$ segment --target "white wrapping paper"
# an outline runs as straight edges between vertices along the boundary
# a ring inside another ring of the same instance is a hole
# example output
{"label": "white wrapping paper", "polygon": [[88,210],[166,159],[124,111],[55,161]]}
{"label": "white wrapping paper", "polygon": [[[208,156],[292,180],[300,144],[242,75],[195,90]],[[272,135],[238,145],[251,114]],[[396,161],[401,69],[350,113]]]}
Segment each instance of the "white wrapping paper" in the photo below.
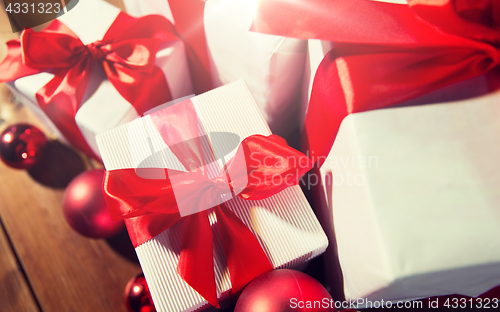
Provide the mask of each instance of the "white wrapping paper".
{"label": "white wrapping paper", "polygon": [[307,49],[307,41],[257,33],[249,31],[252,21],[257,1],[239,0],[209,0],[205,6],[205,28],[208,48],[213,65],[211,69],[213,83],[217,86],[226,84],[241,79],[245,80],[255,99],[274,133],[286,136],[298,126],[300,110],[300,98],[301,86]]}
{"label": "white wrapping paper", "polygon": [[395,108],[352,114],[344,120],[332,149],[320,170],[325,201],[317,207],[328,225],[325,229],[330,239],[336,238],[340,263],[342,269],[345,295],[347,299],[365,298],[371,300],[403,300],[450,294],[477,296],[500,283],[500,170],[500,146],[497,142],[500,135],[500,92],[468,100],[430,105]]}
{"label": "white wrapping paper", "polygon": [[[90,75],[89,83],[80,108],[75,118],[77,124],[86,140],[94,152],[99,155],[95,139],[95,135],[102,132],[132,120],[137,117],[137,113],[133,106],[122,97],[105,77],[104,73],[98,68],[97,64],[93,64]],[[77,35],[84,44],[88,44],[98,40],[101,40],[119,13],[119,9],[101,0],[82,0],[71,10],[58,19],[65,24]],[[193,90],[185,52],[184,44],[180,41],[162,44],[157,52],[155,64],[164,72],[173,98],[178,98],[192,94]],[[53,78],[53,74],[45,73],[38,74],[18,79],[8,84],[13,92],[24,104],[28,106],[50,131],[57,135],[62,141],[67,142],[65,137],[39,107],[35,96],[37,91]]]}
{"label": "white wrapping paper", "polygon": [[[267,199],[255,201],[247,201],[237,198],[225,203],[229,208],[246,224],[257,237],[273,266],[277,268],[297,266],[322,253],[328,245],[327,239],[299,186],[293,186]],[[161,234],[136,248],[136,251],[149,286],[157,311],[189,311],[206,308],[208,304],[202,297],[180,278],[176,271],[181,246],[184,223],[181,221]],[[147,166],[185,170],[163,141],[148,115],[132,122],[98,135],[97,140],[106,169],[136,168],[140,163]],[[254,134],[270,135],[271,133],[249,90],[242,80],[192,98],[199,118],[206,133],[215,132],[229,132],[237,134],[241,139]],[[214,231],[214,261],[219,300],[228,299],[231,287],[217,231]],[[210,213],[212,225],[216,222],[215,214]],[[225,157],[226,161],[234,155],[236,149]],[[147,137],[151,138],[152,150],[148,146]]]}

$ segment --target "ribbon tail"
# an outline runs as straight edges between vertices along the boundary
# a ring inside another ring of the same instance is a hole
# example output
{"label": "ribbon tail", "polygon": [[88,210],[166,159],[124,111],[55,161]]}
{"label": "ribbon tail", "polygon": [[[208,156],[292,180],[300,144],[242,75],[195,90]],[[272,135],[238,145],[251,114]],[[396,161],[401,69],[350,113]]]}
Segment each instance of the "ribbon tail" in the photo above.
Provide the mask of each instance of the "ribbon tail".
{"label": "ribbon tail", "polygon": [[195,290],[213,306],[219,308],[217,297],[217,290],[215,281],[215,277],[213,261],[213,247],[212,232],[207,210],[196,214],[190,215],[187,219],[180,257],[177,269],[178,274]]}
{"label": "ribbon tail", "polygon": [[141,115],[157,106],[168,102],[172,100],[171,91],[164,73],[157,66],[150,72],[142,73],[119,64],[110,64],[104,61],[103,67],[107,77],[116,89],[126,100],[132,104],[139,115]]}
{"label": "ribbon tail", "polygon": [[170,0],[169,3],[175,22],[175,26],[179,34],[187,44],[185,48],[196,93],[199,94],[209,91],[212,87],[209,69],[209,61],[203,20],[205,0]]}
{"label": "ribbon tail", "polygon": [[446,35],[435,31],[433,27],[417,16],[407,5],[361,0],[352,0],[348,1],[340,0],[265,0],[258,3],[251,29],[253,31],[269,34],[302,39],[321,39],[336,42],[370,44],[400,44],[431,43],[435,44],[442,43]]}
{"label": "ribbon tail", "polygon": [[266,272],[273,270],[273,266],[270,262],[256,237],[240,219],[222,203],[215,211],[217,216],[217,222],[226,258],[231,280],[232,288],[232,294],[239,293],[250,281]]}
{"label": "ribbon tail", "polygon": [[56,74],[55,77],[37,92],[36,97],[40,107],[70,142],[73,146],[96,159],[100,161],[100,157],[96,155],[87,142],[75,121],[75,117],[81,103],[86,86],[87,86],[90,63],[87,61],[81,61],[73,67],[66,71],[63,70]]}
{"label": "ribbon tail", "polygon": [[35,69],[29,67],[24,64],[22,58],[22,49],[21,44],[19,39],[12,40],[7,43],[8,50],[6,56],[0,65],[0,82],[6,82],[11,81],[27,76],[39,73],[39,71]]}

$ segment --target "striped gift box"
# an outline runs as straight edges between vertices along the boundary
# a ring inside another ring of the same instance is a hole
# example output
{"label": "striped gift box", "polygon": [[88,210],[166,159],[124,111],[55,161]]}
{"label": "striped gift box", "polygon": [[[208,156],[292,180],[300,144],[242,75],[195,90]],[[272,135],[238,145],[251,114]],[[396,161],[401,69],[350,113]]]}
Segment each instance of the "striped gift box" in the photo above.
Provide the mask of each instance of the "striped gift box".
{"label": "striped gift box", "polygon": [[[250,229],[254,233],[271,262],[274,268],[291,268],[300,265],[324,252],[328,244],[327,238],[299,186],[292,186],[275,195],[263,200],[250,201],[234,198],[225,203]],[[150,289],[157,311],[187,311],[202,310],[208,307],[208,303],[177,274],[176,269],[181,248],[183,231],[185,225],[183,220],[135,249]],[[145,116],[97,136],[97,143],[107,170],[144,167],[167,168],[186,171],[164,142],[149,116]],[[270,130],[244,81],[238,81],[192,98],[200,123],[206,133],[217,132],[230,132],[238,135],[242,139],[254,134],[271,135]],[[214,265],[219,301],[227,300],[230,294],[231,286],[218,231],[213,227],[214,243]],[[218,175],[218,169],[209,170],[210,179]],[[217,222],[215,214],[211,212],[210,217],[212,226]],[[229,160],[235,153],[236,149],[224,157],[225,161]],[[215,165],[221,168],[223,162],[219,159]]]}

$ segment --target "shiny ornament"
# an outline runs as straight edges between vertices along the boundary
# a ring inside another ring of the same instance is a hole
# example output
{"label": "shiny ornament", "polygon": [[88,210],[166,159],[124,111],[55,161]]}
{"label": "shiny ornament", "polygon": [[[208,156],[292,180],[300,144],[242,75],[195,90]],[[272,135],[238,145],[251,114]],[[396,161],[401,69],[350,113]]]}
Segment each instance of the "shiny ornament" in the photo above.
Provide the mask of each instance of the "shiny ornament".
{"label": "shiny ornament", "polygon": [[242,292],[237,302],[234,312],[304,312],[327,311],[336,312],[335,304],[327,290],[317,281],[313,278],[306,274],[295,270],[282,269],[268,272],[254,279]]}
{"label": "shiny ornament", "polygon": [[41,130],[29,124],[15,124],[4,130],[0,136],[0,156],[7,166],[18,169],[30,169],[39,160],[43,153],[44,149],[47,144],[47,139]]}
{"label": "shiny ornament", "polygon": [[70,182],[64,194],[63,205],[63,211],[67,221],[74,230],[85,236],[93,238],[108,238],[114,236],[124,229],[124,221],[113,221],[108,210],[107,204],[102,191],[102,185],[105,171],[100,169],[83,172]]}
{"label": "shiny ornament", "polygon": [[128,283],[125,289],[125,301],[127,308],[129,312],[156,312],[147,283],[143,274],[139,274],[139,275],[131,279]]}

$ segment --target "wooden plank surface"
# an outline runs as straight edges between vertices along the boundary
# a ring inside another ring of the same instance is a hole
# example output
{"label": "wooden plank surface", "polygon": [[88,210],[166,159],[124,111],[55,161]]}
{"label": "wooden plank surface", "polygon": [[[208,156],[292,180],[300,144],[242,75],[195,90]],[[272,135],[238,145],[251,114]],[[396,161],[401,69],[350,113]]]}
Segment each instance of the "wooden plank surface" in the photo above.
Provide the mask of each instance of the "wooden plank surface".
{"label": "wooden plank surface", "polygon": [[31,292],[31,290],[18,264],[3,227],[0,226],[0,311],[18,311],[23,312],[40,311]]}
{"label": "wooden plank surface", "polygon": [[[43,311],[126,311],[124,300],[124,289],[129,279],[141,272],[132,246],[125,232],[115,238],[108,240],[95,240],[81,236],[70,228],[63,216],[62,207],[63,187],[75,173],[82,169],[84,164],[74,152],[56,143],[51,143],[51,152],[45,170],[14,170],[0,162],[0,218],[4,226],[7,236],[0,230],[0,311],[39,311],[29,286]],[[27,122],[39,126],[38,122],[28,110],[21,106],[13,103],[13,97],[4,85],[0,85],[0,132],[14,122]],[[5,41],[14,37],[3,15],[0,19],[0,60],[5,56]],[[26,282],[16,260],[16,254],[27,278]],[[123,8],[121,1],[111,1]]]}
{"label": "wooden plank surface", "polygon": [[13,170],[0,163],[0,215],[16,252],[25,271],[34,293],[44,311],[125,311],[123,296],[125,285],[130,278],[141,271],[137,262],[117,253],[107,241],[89,239],[81,236],[71,229],[65,221],[62,211],[62,200],[63,190],[52,189],[37,182],[25,171]]}

